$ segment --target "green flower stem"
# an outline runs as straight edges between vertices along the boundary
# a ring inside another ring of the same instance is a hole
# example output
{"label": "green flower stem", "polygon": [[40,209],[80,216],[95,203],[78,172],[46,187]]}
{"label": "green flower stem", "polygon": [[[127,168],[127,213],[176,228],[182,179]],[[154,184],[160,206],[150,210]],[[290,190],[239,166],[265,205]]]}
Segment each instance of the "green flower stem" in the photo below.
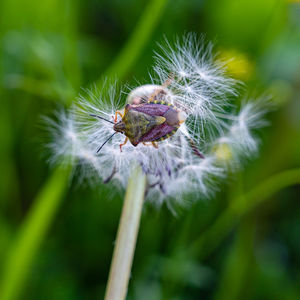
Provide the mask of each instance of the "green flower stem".
{"label": "green flower stem", "polygon": [[238,227],[234,241],[230,248],[230,250],[227,254],[223,265],[223,269],[220,276],[219,285],[214,296],[214,300],[232,300],[241,299],[241,295],[243,295],[244,289],[248,285],[249,279],[249,273],[251,273],[251,267],[255,265],[254,260],[255,237],[257,222],[255,214],[248,214],[241,222]]}
{"label": "green flower stem", "polygon": [[[220,244],[228,235],[240,221],[244,220],[245,217],[249,218],[254,210],[262,203],[268,200],[273,195],[282,189],[292,185],[300,183],[300,169],[293,169],[276,174],[255,187],[249,192],[233,199],[232,203],[216,220],[210,227],[206,230],[187,248],[176,249],[172,254],[174,260],[181,259],[189,259],[197,257],[199,261],[202,260],[210,254],[213,250],[217,248]],[[162,267],[166,273],[165,277],[169,279],[167,283],[169,290],[166,298],[171,298],[170,294],[176,289],[177,292],[183,288],[184,283],[176,278],[170,281],[170,277],[168,272],[171,272],[167,264]]]}
{"label": "green flower stem", "polygon": [[127,72],[132,68],[146,45],[158,23],[163,13],[168,0],[152,0],[145,9],[135,27],[135,29],[129,38],[117,57],[102,77],[98,81],[98,86],[101,86],[103,81],[103,77],[112,78],[118,77],[118,79],[125,77]]}
{"label": "green flower stem", "polygon": [[[9,300],[16,299],[21,292],[25,282],[26,276],[29,272],[32,262],[38,250],[39,245],[41,244],[50,225],[66,190],[71,170],[64,170],[57,168],[52,176],[47,181],[34,202],[34,206],[30,211],[24,223],[21,227],[14,244],[9,251],[8,258],[4,269],[2,273],[2,278],[0,285],[1,300]],[[136,28],[116,59],[108,70],[105,75],[110,78],[112,76],[118,76],[119,79],[123,78],[137,59],[150,37],[161,16],[167,0],[152,0],[148,5],[138,22]]]}
{"label": "green flower stem", "polygon": [[67,188],[68,179],[71,171],[70,167],[59,168],[58,167],[40,192],[35,200],[32,208],[28,214],[24,222],[21,226],[20,230],[12,246],[8,253],[2,276],[2,283],[0,287],[1,300],[12,300],[17,298],[21,292],[28,274],[30,272],[31,264],[37,253],[39,247],[45,235],[49,228]]}
{"label": "green flower stem", "polygon": [[140,166],[139,166],[134,169],[129,180],[124,202],[116,240],[109,276],[105,297],[105,300],[122,300],[126,298],[128,283],[133,259],[140,220],[144,199],[146,184],[146,176],[144,175]]}
{"label": "green flower stem", "polygon": [[271,177],[255,187],[249,192],[237,198],[221,215],[214,224],[199,237],[190,247],[188,251],[189,255],[200,256],[201,259],[212,252],[224,239],[228,235],[243,216],[252,212],[258,205],[267,200],[274,194],[280,190],[289,186],[300,183],[300,169],[295,169],[291,170],[285,171]]}

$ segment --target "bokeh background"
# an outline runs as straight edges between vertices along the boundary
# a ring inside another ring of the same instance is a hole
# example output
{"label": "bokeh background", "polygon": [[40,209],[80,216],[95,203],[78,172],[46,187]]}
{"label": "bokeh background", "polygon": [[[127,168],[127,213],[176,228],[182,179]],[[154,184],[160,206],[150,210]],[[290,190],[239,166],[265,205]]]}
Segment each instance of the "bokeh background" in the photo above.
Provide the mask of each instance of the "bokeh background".
{"label": "bokeh background", "polygon": [[231,59],[227,65],[230,75],[245,82],[245,89],[250,93],[265,93],[271,96],[277,108],[266,116],[271,124],[259,133],[262,141],[260,155],[247,163],[245,168],[227,180],[213,199],[197,201],[189,207],[178,210],[175,217],[165,204],[159,209],[147,204],[143,213],[127,299],[159,300],[164,299],[232,299],[300,299],[300,170],[300,120],[300,2],[278,0],[159,0],[146,1],[134,0],[85,1],[75,0],[0,0],[0,75],[1,79],[0,94],[0,146],[1,171],[0,176],[0,299],[50,300],[103,299],[122,203],[123,194],[112,193],[112,186],[100,184],[95,188],[68,176],[68,172],[49,167],[45,147],[45,133],[41,125],[41,115],[50,115],[59,107],[70,105],[83,88],[100,83],[103,77],[116,78],[122,83],[147,82],[154,51],[165,36],[170,40],[187,32],[204,33],[208,40],[213,40],[220,59]]}

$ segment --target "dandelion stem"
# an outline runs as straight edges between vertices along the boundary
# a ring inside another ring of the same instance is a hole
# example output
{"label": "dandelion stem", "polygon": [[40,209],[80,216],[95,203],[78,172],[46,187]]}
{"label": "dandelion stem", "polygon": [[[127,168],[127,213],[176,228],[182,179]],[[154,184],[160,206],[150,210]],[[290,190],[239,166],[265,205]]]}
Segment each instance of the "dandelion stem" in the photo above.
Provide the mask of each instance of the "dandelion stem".
{"label": "dandelion stem", "polygon": [[137,167],[133,171],[129,180],[118,230],[117,237],[112,260],[109,276],[105,297],[105,300],[120,300],[125,299],[127,293],[127,289],[135,248],[138,230],[139,228],[141,213],[143,205],[146,183],[146,177],[142,172],[141,168]]}
{"label": "dandelion stem", "polygon": [[2,284],[0,284],[1,300],[12,300],[18,297],[25,283],[26,277],[30,271],[32,261],[35,257],[38,249],[51,223],[66,190],[70,171],[71,168],[61,167],[55,170],[55,171],[50,179],[38,195],[33,204],[33,206],[21,227],[17,237],[8,254],[2,275]]}
{"label": "dandelion stem", "polygon": [[[9,252],[9,256],[2,274],[0,285],[1,296],[1,300],[9,300],[16,299],[20,294],[26,278],[30,271],[31,265],[38,250],[52,221],[59,204],[63,200],[63,195],[67,188],[67,183],[70,176],[70,171],[63,171],[58,167],[52,176],[48,179],[40,192],[34,202],[33,208],[29,212],[25,222],[21,227],[15,242]],[[155,28],[163,12],[167,0],[152,0],[148,5],[139,20],[135,29],[122,49],[119,55],[105,74],[109,79],[112,74],[120,79],[124,77],[139,56]],[[74,94],[71,89],[66,95],[68,99]],[[139,190],[144,188],[142,184],[140,184],[133,188]],[[98,81],[102,83],[102,76]],[[138,178],[141,183],[143,178]],[[30,81],[30,89],[33,83]],[[78,80],[76,76],[74,83]],[[42,82],[39,87],[43,86]]]}

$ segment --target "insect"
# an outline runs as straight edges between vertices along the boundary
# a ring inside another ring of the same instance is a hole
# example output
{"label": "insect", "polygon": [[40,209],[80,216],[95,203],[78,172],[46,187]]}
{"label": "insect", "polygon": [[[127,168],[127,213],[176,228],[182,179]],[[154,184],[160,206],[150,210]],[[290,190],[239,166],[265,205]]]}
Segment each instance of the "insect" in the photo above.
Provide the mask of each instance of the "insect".
{"label": "insect", "polygon": [[[123,143],[119,145],[121,152],[123,146],[129,141],[135,147],[141,143],[158,148],[158,142],[162,141],[174,135],[182,123],[184,123],[187,117],[186,113],[181,109],[172,104],[168,100],[168,91],[166,87],[153,85],[145,85],[133,90],[128,97],[127,103],[124,109],[124,112],[116,111],[113,121],[114,127],[115,133],[108,138],[100,147],[97,152],[99,152],[107,141],[111,138],[118,132],[125,135],[125,139]],[[189,141],[193,150],[198,156],[203,157],[203,155],[197,150],[194,141]],[[101,119],[104,119],[100,116],[92,115]],[[122,119],[118,121],[118,116]]]}

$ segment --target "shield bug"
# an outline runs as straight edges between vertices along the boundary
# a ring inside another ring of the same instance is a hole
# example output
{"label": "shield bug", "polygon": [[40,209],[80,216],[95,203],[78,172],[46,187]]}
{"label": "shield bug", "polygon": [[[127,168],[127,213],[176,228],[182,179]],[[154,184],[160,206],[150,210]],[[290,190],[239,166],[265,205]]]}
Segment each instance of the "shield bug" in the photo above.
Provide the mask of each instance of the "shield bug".
{"label": "shield bug", "polygon": [[[145,145],[149,142],[156,148],[158,148],[158,142],[162,141],[174,135],[182,123],[186,120],[187,116],[183,109],[178,108],[169,101],[170,93],[165,86],[153,85],[147,85],[136,88],[128,95],[127,102],[123,112],[117,110],[114,117],[114,122],[108,121],[114,124],[113,128],[116,132],[108,138],[100,147],[97,152],[99,152],[106,142],[118,132],[124,134],[126,137],[124,142],[120,146],[120,152],[122,148],[129,140],[135,148],[139,143],[143,143]],[[203,156],[196,147],[194,142],[190,139],[190,144],[195,154],[203,158]],[[101,116],[91,115],[97,117],[103,119]],[[118,121],[118,116],[122,119]]]}

